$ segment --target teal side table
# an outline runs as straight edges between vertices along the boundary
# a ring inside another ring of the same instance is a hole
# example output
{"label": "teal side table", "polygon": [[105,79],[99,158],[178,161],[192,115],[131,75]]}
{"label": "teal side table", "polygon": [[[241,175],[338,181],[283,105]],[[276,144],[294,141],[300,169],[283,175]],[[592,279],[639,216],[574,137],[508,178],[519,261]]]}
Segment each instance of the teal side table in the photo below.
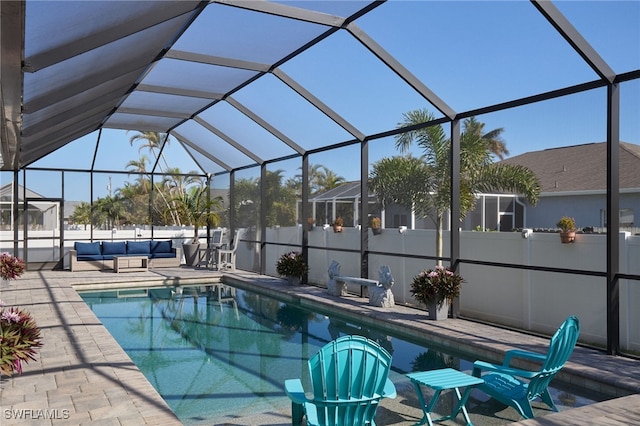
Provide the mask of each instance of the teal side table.
{"label": "teal side table", "polygon": [[[414,373],[410,373],[406,375],[414,385],[424,416],[416,425],[422,425],[426,424],[433,426],[433,422],[437,422],[455,418],[461,411],[466,421],[468,426],[473,426],[465,406],[472,389],[477,386],[483,383],[483,379],[466,374],[451,368],[435,370]],[[431,414],[437,403],[442,391],[453,389],[458,399],[458,403],[454,408],[451,414],[441,418],[436,419],[432,419]],[[435,390],[435,392],[428,405],[424,399],[423,393],[420,387],[421,385],[429,387]],[[460,389],[460,388],[466,388],[461,396]]]}

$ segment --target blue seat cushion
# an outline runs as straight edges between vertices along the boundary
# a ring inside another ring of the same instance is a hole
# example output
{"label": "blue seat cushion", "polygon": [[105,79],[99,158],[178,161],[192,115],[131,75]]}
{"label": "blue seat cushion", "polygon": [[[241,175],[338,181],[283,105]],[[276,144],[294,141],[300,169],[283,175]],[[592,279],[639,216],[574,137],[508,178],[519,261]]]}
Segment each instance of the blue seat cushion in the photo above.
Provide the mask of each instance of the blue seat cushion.
{"label": "blue seat cushion", "polygon": [[125,255],[127,251],[126,249],[126,245],[124,241],[118,242],[111,242],[104,241],[102,244],[102,255]]}
{"label": "blue seat cushion", "polygon": [[[74,242],[74,248],[76,251],[78,256],[82,256],[87,255],[93,256],[97,255],[101,259],[101,254],[100,242]],[[80,257],[77,258],[80,260]]]}
{"label": "blue seat cushion", "polygon": [[173,252],[167,253],[152,253],[150,257],[151,258],[172,258],[176,257],[176,253],[172,251]]}
{"label": "blue seat cushion", "polygon": [[80,261],[102,261],[104,257],[104,256],[100,254],[95,254],[97,255],[77,255],[77,260]]}
{"label": "blue seat cushion", "polygon": [[140,255],[144,254],[148,255],[151,253],[150,246],[150,241],[127,241],[127,254],[136,255]]}
{"label": "blue seat cushion", "polygon": [[151,249],[151,254],[155,255],[160,253],[165,254],[173,254],[172,245],[172,241],[168,240],[170,241],[151,241],[150,245]]}

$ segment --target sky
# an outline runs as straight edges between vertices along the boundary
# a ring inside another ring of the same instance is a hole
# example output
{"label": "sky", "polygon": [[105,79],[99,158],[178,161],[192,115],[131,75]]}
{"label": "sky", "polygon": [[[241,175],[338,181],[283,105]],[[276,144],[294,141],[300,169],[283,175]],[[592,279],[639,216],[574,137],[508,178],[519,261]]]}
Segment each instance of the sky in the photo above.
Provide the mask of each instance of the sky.
{"label": "sky", "polygon": [[[355,23],[455,111],[462,112],[597,79],[596,75],[542,17],[529,1],[417,1],[391,0]],[[426,108],[440,114],[345,31],[339,32],[283,65],[282,70],[365,134],[374,134],[395,128],[403,113],[418,108]],[[503,137],[512,156],[533,150],[606,141],[606,90],[598,89],[545,102],[476,117],[487,129],[504,128]],[[617,74],[640,69],[640,1],[566,1],[553,2]],[[267,75],[233,95],[307,150],[354,138],[301,100],[273,76]],[[127,163],[148,152],[130,144],[129,139],[135,132],[104,130],[95,168],[126,170]],[[220,104],[204,114],[206,119],[237,140],[266,140],[271,137],[228,105]],[[621,84],[621,140],[640,145],[640,81]],[[91,164],[97,132],[72,143],[32,166],[86,168]],[[311,155],[311,164],[323,164],[347,180],[359,180],[358,145],[332,152]],[[174,140],[166,154],[172,166],[186,172],[196,168],[195,163]],[[397,155],[392,137],[370,142],[370,164],[386,156]],[[55,197],[59,183],[43,174],[41,179],[31,179],[26,186],[46,196]],[[89,190],[85,179],[68,179],[66,199],[88,199]],[[292,151],[266,143],[253,145],[255,153],[264,159],[286,155]],[[246,161],[246,156],[223,152],[221,141],[213,141],[210,149],[233,165]],[[298,161],[291,160],[269,166],[270,170],[283,169],[287,177],[298,173]],[[106,196],[109,187],[108,176],[99,176],[94,183],[95,196]],[[274,28],[264,28],[271,38],[287,31],[303,31],[298,27],[278,27],[274,20]],[[253,52],[267,57],[271,52],[240,45],[234,47],[250,57]],[[328,2],[321,5],[326,8],[354,8],[353,2]],[[111,188],[119,186],[130,176],[111,175]],[[258,168],[238,173],[240,177],[259,177]],[[226,187],[226,178],[214,179],[214,186]],[[239,32],[259,28],[246,21],[247,29],[237,28]],[[292,5],[312,5],[308,2],[286,2]],[[212,166],[213,173],[222,169]]]}

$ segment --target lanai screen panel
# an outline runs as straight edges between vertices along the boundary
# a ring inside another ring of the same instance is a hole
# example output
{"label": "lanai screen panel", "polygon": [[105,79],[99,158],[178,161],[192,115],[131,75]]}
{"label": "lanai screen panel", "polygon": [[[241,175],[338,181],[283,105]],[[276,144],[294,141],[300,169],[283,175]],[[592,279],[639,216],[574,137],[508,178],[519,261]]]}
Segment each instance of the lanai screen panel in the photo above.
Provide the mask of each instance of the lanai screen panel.
{"label": "lanai screen panel", "polygon": [[224,58],[246,62],[245,67],[255,63],[265,65],[265,70],[326,31],[329,27],[322,25],[244,9],[221,4],[210,4],[198,17],[197,21],[190,26],[173,46],[171,50],[188,52],[199,55],[201,60],[211,60]]}
{"label": "lanai screen panel", "polygon": [[233,141],[240,144],[245,147],[260,158],[268,159],[272,158],[283,157],[296,154],[296,150],[292,148],[283,141],[262,127],[250,118],[226,102],[221,102],[201,113],[198,117],[208,124],[212,126]]}
{"label": "lanai screen panel", "polygon": [[410,86],[388,66],[371,53],[357,38],[347,31],[340,31],[282,65],[283,70],[361,132],[368,135],[393,129],[400,120],[402,113],[416,108],[430,107],[438,117],[442,116],[428,100]]}
{"label": "lanai screen panel", "polygon": [[[272,125],[305,150],[318,148],[348,140],[352,140],[356,138],[276,77],[269,73],[234,94],[234,98]],[[269,102],[264,102],[265,98]]]}
{"label": "lanai screen panel", "polygon": [[[24,109],[26,115],[65,101],[64,108],[58,105],[56,111],[61,123],[78,114],[73,108],[87,105],[69,104],[68,99],[85,91],[129,73],[131,87],[153,58],[159,54],[185,23],[188,17],[183,13],[191,8],[188,3],[173,6],[160,13],[157,3],[133,4],[131,9],[118,2],[57,2],[53,4],[46,2],[29,2],[27,6],[25,48]],[[62,139],[66,143],[78,129],[97,128],[111,109],[117,104],[118,97],[105,95],[92,109],[95,113],[87,113],[80,121],[73,119],[68,122],[69,129],[61,128],[28,142],[51,145]],[[141,18],[147,26],[140,28],[130,20],[146,14],[154,18]],[[25,143],[22,148],[27,152],[34,149]],[[123,94],[119,85],[117,93]]]}
{"label": "lanai screen panel", "polygon": [[578,2],[554,1],[555,5],[608,64],[618,74],[640,69],[640,2],[634,1],[582,1]]}
{"label": "lanai screen panel", "polygon": [[[365,31],[457,112],[461,112],[528,96],[588,81],[597,80],[598,76],[580,57],[533,5],[527,1],[496,2],[486,1],[467,2],[449,1],[389,1],[356,21]],[[392,32],[389,23],[394,23]]]}
{"label": "lanai screen panel", "polygon": [[[234,168],[242,167],[248,164],[256,164],[256,161],[239,150],[234,148],[227,142],[214,134],[211,130],[194,120],[189,120],[176,128],[172,133],[176,138],[209,159],[218,163],[224,168],[229,171]],[[204,170],[207,172],[213,172],[210,170]]]}
{"label": "lanai screen panel", "polygon": [[209,104],[210,100],[201,98],[169,94],[157,93],[148,91],[138,90],[129,95],[122,104],[119,110],[122,112],[126,111],[132,114],[164,115],[187,119],[192,115],[194,111],[200,110]]}
{"label": "lanai screen panel", "polygon": [[[231,136],[242,147],[240,155],[248,158],[245,166],[331,145],[355,141],[393,129],[403,113],[423,106],[449,119],[479,108],[599,80],[598,74],[545,15],[544,8],[574,37],[584,38],[616,73],[635,72],[640,65],[640,6],[635,2],[465,2],[389,2],[223,1],[39,2],[25,1],[24,67],[24,108],[21,131],[20,162],[23,166],[101,127],[170,132],[189,120],[226,134],[231,134],[223,106],[238,101],[248,110],[240,112],[271,135],[268,143],[252,134]],[[426,88],[416,91],[413,80]]]}

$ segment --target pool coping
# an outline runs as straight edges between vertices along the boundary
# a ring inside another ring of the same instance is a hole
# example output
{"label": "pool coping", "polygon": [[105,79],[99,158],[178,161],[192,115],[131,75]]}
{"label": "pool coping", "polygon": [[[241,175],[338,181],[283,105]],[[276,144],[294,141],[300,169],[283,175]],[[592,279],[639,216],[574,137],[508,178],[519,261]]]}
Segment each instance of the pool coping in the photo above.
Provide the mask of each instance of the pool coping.
{"label": "pool coping", "polygon": [[[443,321],[427,320],[425,312],[415,308],[399,305],[389,308],[370,306],[367,299],[352,295],[341,297],[329,295],[325,288],[313,286],[290,286],[278,279],[269,277],[257,279],[253,276],[234,274],[223,276],[223,282],[251,289],[261,289],[268,294],[274,291],[288,295],[291,301],[314,308],[318,308],[342,316],[349,316],[366,325],[370,324],[412,339],[425,340],[443,349],[495,363],[501,363],[507,350],[516,348],[545,353],[548,347],[548,337],[542,337],[464,319],[450,319]],[[612,397],[620,397],[640,393],[640,361],[625,357],[608,355],[603,351],[577,345],[571,358],[554,380],[591,390]],[[513,365],[521,367],[531,366],[525,362],[514,361]]]}

